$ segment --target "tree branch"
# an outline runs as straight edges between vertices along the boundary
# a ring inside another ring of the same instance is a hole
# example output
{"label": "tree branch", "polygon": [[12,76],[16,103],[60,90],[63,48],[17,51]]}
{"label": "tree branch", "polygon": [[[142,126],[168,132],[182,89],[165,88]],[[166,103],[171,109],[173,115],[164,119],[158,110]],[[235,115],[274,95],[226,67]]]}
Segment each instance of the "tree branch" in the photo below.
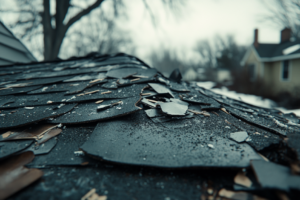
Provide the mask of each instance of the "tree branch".
{"label": "tree branch", "polygon": [[82,17],[86,15],[91,12],[91,11],[99,6],[100,6],[100,4],[105,0],[97,0],[96,2],[87,8],[83,10],[69,20],[67,24],[65,25],[66,29],[66,30]]}

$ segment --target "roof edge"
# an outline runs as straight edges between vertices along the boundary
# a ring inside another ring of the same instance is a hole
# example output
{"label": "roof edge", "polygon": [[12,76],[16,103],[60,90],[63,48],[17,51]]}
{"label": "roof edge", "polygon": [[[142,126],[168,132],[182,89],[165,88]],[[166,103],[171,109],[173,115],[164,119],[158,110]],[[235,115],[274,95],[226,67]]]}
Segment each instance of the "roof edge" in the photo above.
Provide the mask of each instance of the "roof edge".
{"label": "roof edge", "polygon": [[261,61],[264,62],[270,62],[277,61],[286,60],[295,59],[299,58],[300,60],[300,53],[295,54],[287,55],[286,55],[274,57],[265,57],[261,58]]}
{"label": "roof edge", "polygon": [[250,55],[250,54],[253,49],[256,58],[260,61],[262,61],[261,58],[257,52],[254,46],[253,47],[253,43],[248,49],[240,63],[241,66],[244,66],[246,62],[246,61]]}
{"label": "roof edge", "polygon": [[9,30],[1,20],[0,21],[0,22],[7,31],[11,33],[16,40],[20,42],[18,43],[21,43],[22,47],[23,45],[24,47],[28,52],[28,53],[34,60],[34,61],[38,62],[38,61],[33,55],[31,51],[29,51],[29,49],[22,43],[24,42],[22,42],[14,35],[12,31]]}

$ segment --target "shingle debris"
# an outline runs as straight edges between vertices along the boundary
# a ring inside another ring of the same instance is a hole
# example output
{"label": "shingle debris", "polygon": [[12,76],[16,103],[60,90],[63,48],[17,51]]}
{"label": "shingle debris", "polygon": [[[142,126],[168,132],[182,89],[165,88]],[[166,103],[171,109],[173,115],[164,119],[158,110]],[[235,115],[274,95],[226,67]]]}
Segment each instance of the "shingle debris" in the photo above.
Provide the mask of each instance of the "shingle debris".
{"label": "shingle debris", "polygon": [[230,139],[231,139],[239,143],[244,142],[248,137],[248,136],[247,132],[243,131],[239,132],[235,132],[230,134]]}
{"label": "shingle debris", "polygon": [[[78,199],[91,189],[90,185],[79,191],[67,188],[80,188],[87,183],[99,182],[98,172],[109,171],[115,173],[115,177],[110,180],[109,176],[102,176],[103,182],[99,189],[104,196],[98,196],[93,189],[85,198],[105,198],[108,193],[107,185],[116,185],[124,183],[117,180],[123,177],[131,177],[130,173],[114,164],[135,165],[146,171],[150,167],[157,168],[155,173],[149,174],[153,180],[162,180],[152,185],[141,169],[139,178],[135,180],[151,189],[167,187],[166,181],[185,183],[191,188],[209,188],[201,195],[208,194],[208,199],[217,197],[238,198],[261,198],[272,199],[284,194],[291,199],[296,196],[294,191],[299,191],[299,167],[300,149],[298,144],[300,131],[299,117],[292,113],[284,114],[275,109],[267,109],[251,105],[239,100],[235,100],[200,87],[196,84],[183,81],[179,70],[174,70],[168,79],[160,73],[135,57],[120,53],[113,55],[105,55],[91,54],[85,57],[59,61],[1,66],[0,101],[0,168],[16,170],[15,165],[27,172],[10,182],[0,181],[0,195],[5,198],[42,176],[40,171],[25,169],[23,165],[42,168],[47,171],[47,179],[34,185],[41,200],[42,191],[54,191],[52,195],[63,194],[65,198]],[[191,174],[191,181],[183,181],[186,177],[178,178],[171,175],[167,178],[166,173],[162,168],[174,169],[193,168],[197,175]],[[72,186],[57,185],[57,175],[76,177]],[[29,198],[25,190],[15,195],[20,199]],[[35,159],[31,163],[19,161],[25,155]],[[205,183],[202,174],[209,174],[205,179],[213,178],[215,180]],[[207,168],[215,168],[213,173],[208,173]],[[58,192],[50,188],[56,187],[64,191]],[[195,199],[200,197],[193,196],[187,199]],[[51,170],[56,170],[55,178]],[[176,194],[185,195],[178,190]],[[34,174],[28,179],[28,173]],[[129,193],[122,190],[122,195]],[[166,199],[174,197],[162,196]],[[0,179],[3,174],[0,169]],[[12,183],[17,185],[12,189]]]}

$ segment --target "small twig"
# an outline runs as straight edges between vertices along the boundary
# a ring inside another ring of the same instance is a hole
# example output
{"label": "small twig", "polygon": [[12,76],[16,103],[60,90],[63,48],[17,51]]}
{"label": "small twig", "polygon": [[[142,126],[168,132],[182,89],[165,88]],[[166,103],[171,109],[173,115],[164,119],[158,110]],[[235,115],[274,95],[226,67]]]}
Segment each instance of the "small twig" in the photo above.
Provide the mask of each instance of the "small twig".
{"label": "small twig", "polygon": [[93,83],[104,80],[106,78],[101,78],[103,79],[96,79],[92,81],[91,81],[88,83]]}
{"label": "small twig", "polygon": [[142,96],[151,95],[151,93],[141,93]]}
{"label": "small twig", "polygon": [[107,92],[103,92],[100,94],[107,94],[112,92],[110,91],[105,91]]}
{"label": "small twig", "polygon": [[229,115],[230,115],[225,108],[221,108],[222,111]]}
{"label": "small twig", "polygon": [[148,99],[146,99],[150,102],[156,103],[159,102],[154,100]]}
{"label": "small twig", "polygon": [[104,100],[100,100],[98,101],[94,102],[97,104],[98,104],[102,103]]}
{"label": "small twig", "polygon": [[112,103],[111,106],[123,103],[122,101],[118,101],[120,102]]}
{"label": "small twig", "polygon": [[218,116],[220,115],[218,114],[217,114],[214,110],[213,113],[217,115]]}
{"label": "small twig", "polygon": [[233,124],[231,123],[225,119],[225,122],[229,124],[229,125]]}
{"label": "small twig", "polygon": [[141,79],[139,78],[134,79],[130,80],[130,82],[137,81]]}
{"label": "small twig", "polygon": [[93,91],[84,93],[85,95],[90,94],[92,94],[100,91],[101,90],[97,90]]}

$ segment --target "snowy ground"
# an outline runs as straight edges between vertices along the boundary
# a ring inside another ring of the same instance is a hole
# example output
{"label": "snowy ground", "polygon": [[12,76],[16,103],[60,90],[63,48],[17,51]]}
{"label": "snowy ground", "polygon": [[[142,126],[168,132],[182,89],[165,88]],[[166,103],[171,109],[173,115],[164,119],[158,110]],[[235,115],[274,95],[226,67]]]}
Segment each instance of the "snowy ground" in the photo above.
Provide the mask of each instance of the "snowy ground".
{"label": "snowy ground", "polygon": [[288,113],[292,112],[296,114],[298,116],[300,116],[300,109],[291,110],[287,110],[287,109],[281,107],[277,107],[276,103],[273,101],[269,99],[261,98],[263,97],[253,95],[238,93],[234,91],[229,91],[226,87],[218,88],[211,88],[216,85],[214,84],[216,83],[208,81],[206,82],[198,82],[197,85],[206,89],[209,89],[218,94],[224,95],[233,99],[241,100],[247,103],[258,106],[268,108],[274,108],[279,110],[284,113]]}

